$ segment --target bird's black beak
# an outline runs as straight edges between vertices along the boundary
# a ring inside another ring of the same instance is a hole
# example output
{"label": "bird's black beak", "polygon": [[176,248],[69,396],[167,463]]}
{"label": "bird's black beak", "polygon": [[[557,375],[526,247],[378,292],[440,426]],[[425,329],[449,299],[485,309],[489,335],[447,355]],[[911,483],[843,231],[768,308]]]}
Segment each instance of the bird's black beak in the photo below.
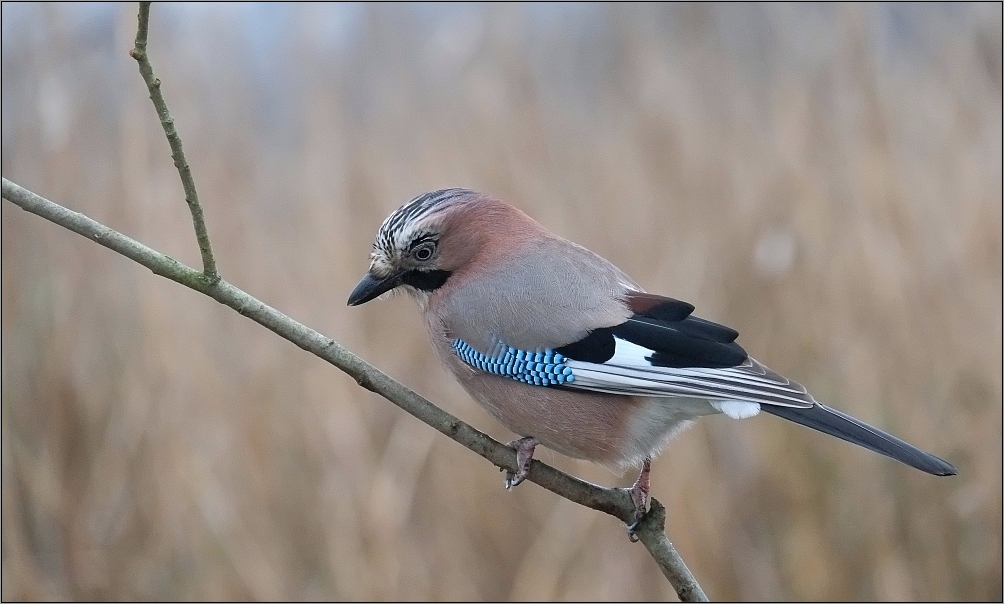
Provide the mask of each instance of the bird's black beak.
{"label": "bird's black beak", "polygon": [[385,278],[376,277],[371,273],[367,273],[357,285],[351,293],[347,302],[348,306],[355,306],[368,302],[393,289],[401,283],[399,274],[393,274]]}

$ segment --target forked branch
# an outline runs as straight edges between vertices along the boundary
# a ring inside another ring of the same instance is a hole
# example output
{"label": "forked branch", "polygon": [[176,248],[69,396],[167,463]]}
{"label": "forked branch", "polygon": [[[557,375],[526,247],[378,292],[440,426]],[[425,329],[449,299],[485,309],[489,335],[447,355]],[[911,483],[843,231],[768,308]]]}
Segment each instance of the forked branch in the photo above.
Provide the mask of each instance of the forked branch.
{"label": "forked branch", "polygon": [[147,51],[147,43],[149,26],[150,2],[139,2],[137,35],[130,55],[137,61],[140,73],[146,84],[152,101],[170,146],[174,163],[179,173],[187,203],[191,213],[203,264],[203,274],[211,282],[219,278],[202,208],[199,201],[194,179],[184,154],[182,142],[161,90],[161,80],[155,76]]}
{"label": "forked branch", "polygon": [[[141,1],[135,46],[130,53],[136,59],[169,142],[191,212],[203,262],[202,273],[87,217],[46,199],[3,178],[2,196],[22,208],[92,240],[137,262],[155,273],[200,292],[248,317],[285,339],[325,360],[351,376],[363,387],[380,395],[410,414],[503,469],[516,471],[516,456],[513,450],[448,413],[354,354],[335,341],[279,312],[219,277],[191,171],[184,157],[181,141],[160,90],[161,82],[155,77],[146,52],[150,3]],[[597,487],[534,459],[528,479],[560,496],[590,508],[612,515],[626,523],[634,522],[635,506],[624,489]],[[666,510],[659,501],[652,499],[650,511],[634,532],[650,553],[682,601],[707,601],[707,597],[665,534]]]}

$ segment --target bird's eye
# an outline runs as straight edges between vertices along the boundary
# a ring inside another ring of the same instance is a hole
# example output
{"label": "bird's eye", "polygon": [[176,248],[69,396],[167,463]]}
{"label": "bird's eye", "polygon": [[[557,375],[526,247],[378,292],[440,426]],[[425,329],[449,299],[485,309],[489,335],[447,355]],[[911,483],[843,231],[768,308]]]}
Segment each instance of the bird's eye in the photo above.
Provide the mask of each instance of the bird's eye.
{"label": "bird's eye", "polygon": [[427,261],[433,257],[435,247],[434,244],[425,244],[418,247],[412,252],[414,258],[420,261]]}

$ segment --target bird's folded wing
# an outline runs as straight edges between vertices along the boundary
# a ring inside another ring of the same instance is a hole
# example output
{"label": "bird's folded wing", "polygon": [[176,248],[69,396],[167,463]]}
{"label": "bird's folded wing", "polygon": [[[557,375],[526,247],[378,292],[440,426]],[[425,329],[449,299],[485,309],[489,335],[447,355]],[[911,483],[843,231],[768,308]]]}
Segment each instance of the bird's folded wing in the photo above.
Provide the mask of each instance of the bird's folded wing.
{"label": "bird's folded wing", "polygon": [[794,407],[811,407],[814,402],[803,386],[772,371],[748,356],[740,364],[730,367],[669,367],[653,364],[652,360],[660,352],[639,345],[614,335],[614,355],[602,363],[566,359],[565,364],[571,371],[574,378],[562,387],[618,394],[669,397],[691,397],[722,401],[738,401]]}
{"label": "bird's folded wing", "polygon": [[562,387],[631,395],[705,398],[718,401],[741,401],[795,407],[811,407],[815,402],[802,386],[772,371],[753,359],[735,341],[739,333],[730,328],[693,316],[694,307],[686,302],[642,292],[628,292],[625,301],[634,314],[621,324],[610,327],[595,329],[578,341],[558,348],[557,352],[563,354],[574,378]]}
{"label": "bird's folded wing", "polygon": [[480,351],[461,338],[454,341],[455,354],[474,369],[535,385],[628,395],[704,398],[731,415],[725,408],[732,402],[751,407],[747,414],[756,414],[759,404],[803,408],[811,407],[815,402],[802,386],[768,369],[752,358],[735,341],[738,331],[691,315],[693,306],[685,302],[632,290],[624,298],[627,308],[634,313],[617,325],[592,329],[576,341],[557,347],[517,348],[503,336],[497,337],[494,350]]}

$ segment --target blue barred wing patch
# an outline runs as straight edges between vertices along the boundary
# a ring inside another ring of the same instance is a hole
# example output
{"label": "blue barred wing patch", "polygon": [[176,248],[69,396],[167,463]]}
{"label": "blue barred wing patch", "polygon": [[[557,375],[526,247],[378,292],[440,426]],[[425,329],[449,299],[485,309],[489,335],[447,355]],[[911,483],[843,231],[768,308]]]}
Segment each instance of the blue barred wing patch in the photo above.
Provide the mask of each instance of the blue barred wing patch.
{"label": "blue barred wing patch", "polygon": [[559,385],[573,382],[575,377],[571,368],[567,366],[567,357],[552,350],[534,351],[526,351],[506,346],[500,346],[498,352],[492,356],[481,353],[462,340],[458,339],[453,342],[454,351],[467,364],[479,370],[501,376],[532,385],[545,386]]}

